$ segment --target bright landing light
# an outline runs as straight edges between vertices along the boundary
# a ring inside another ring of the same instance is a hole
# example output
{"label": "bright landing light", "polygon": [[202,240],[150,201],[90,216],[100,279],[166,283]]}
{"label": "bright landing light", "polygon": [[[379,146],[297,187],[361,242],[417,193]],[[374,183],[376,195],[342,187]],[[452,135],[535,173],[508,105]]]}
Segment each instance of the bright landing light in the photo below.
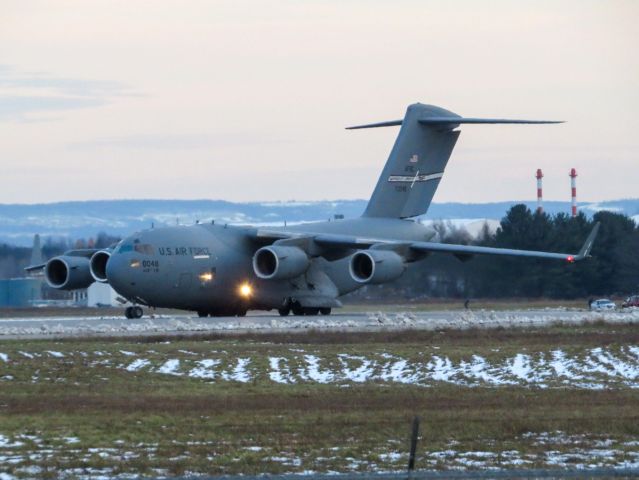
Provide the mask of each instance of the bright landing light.
{"label": "bright landing light", "polygon": [[241,284],[238,290],[240,296],[245,297],[243,298],[248,298],[252,295],[253,291],[251,285],[247,283],[242,283],[244,284]]}
{"label": "bright landing light", "polygon": [[208,283],[212,281],[213,279],[213,274],[210,272],[205,272],[199,275],[199,277],[200,281],[203,283]]}

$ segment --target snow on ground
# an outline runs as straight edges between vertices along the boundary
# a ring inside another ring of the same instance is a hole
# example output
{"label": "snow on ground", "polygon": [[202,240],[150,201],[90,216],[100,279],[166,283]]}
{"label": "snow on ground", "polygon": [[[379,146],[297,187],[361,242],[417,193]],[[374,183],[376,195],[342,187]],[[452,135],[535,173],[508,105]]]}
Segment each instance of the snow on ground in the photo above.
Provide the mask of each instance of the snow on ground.
{"label": "snow on ground", "polygon": [[174,375],[183,375],[179,371],[180,363],[180,359],[170,359],[165,362],[162,366],[157,369],[158,373]]}
{"label": "snow on ground", "polygon": [[[268,331],[335,330],[417,329],[427,330],[481,328],[539,327],[559,322],[574,324],[599,320],[611,323],[639,323],[639,309],[628,309],[615,312],[595,312],[561,309],[546,309],[542,310],[500,311],[483,311],[402,312],[392,313],[373,312],[366,314],[344,314],[339,312],[329,317],[275,317],[271,315],[251,315],[245,318],[201,319],[187,315],[163,316],[136,321],[126,321],[119,317],[104,318],[100,317],[18,318],[0,318],[0,337],[24,337],[28,336],[53,337],[102,334],[113,335],[143,335],[173,332],[220,332]],[[55,356],[58,352],[48,352]]]}
{"label": "snow on ground", "polygon": [[[639,389],[639,347],[634,345],[586,348],[575,351],[570,348],[502,355],[498,351],[488,356],[476,354],[465,358],[449,357],[433,346],[425,346],[425,352],[418,352],[405,356],[379,351],[356,355],[348,353],[319,353],[313,347],[297,348],[283,356],[266,356],[245,352],[240,357],[227,352],[192,352],[184,358],[163,358],[154,350],[138,351],[134,360],[123,363],[118,356],[122,353],[92,352],[99,359],[88,362],[88,368],[95,367],[119,369],[133,373],[137,372],[188,377],[207,382],[241,382],[269,381],[279,384],[293,384],[308,383],[345,385],[366,383],[389,384],[405,384],[428,387],[443,383],[472,387],[521,386],[535,388],[559,388],[566,387],[584,389],[625,388]],[[28,357],[15,359],[10,366],[31,361]],[[16,381],[13,375],[1,377],[4,382]],[[74,351],[65,354],[69,358],[79,356]]]}
{"label": "snow on ground", "polygon": [[[490,361],[478,355],[466,360],[454,361],[445,356],[424,354],[420,359],[409,359],[384,353],[367,356],[344,354],[320,357],[314,354],[297,354],[292,357],[268,357],[268,369],[260,370],[251,358],[222,358],[197,360],[194,368],[180,368],[180,362],[174,359],[166,361],[160,368],[153,369],[149,362],[142,367],[161,374],[185,375],[210,381],[235,381],[244,383],[265,378],[280,384],[310,383],[333,384],[363,383],[367,382],[412,384],[426,387],[441,382],[467,386],[492,386],[517,385],[541,388],[558,387],[568,387],[588,389],[599,389],[613,385],[639,388],[639,364],[638,347],[621,347],[615,352],[599,348],[590,349],[578,354],[569,354],[560,349],[532,354],[518,354],[495,361]],[[126,370],[132,370],[133,363]]]}
{"label": "snow on ground", "polygon": [[[639,469],[639,452],[636,448],[639,442],[625,438],[613,438],[594,434],[584,435],[556,431],[552,432],[528,432],[513,438],[519,448],[500,449],[491,438],[476,439],[485,448],[469,450],[461,447],[458,441],[451,440],[445,449],[431,451],[426,444],[418,448],[417,463],[421,468],[437,470],[497,469],[522,468],[567,468],[587,471],[596,468]],[[74,437],[50,437],[33,441],[24,434],[11,440],[0,432],[0,460],[14,467],[11,478],[37,478],[43,469],[37,463],[61,457],[66,459],[71,454],[89,465],[94,463],[97,456],[105,466],[100,468],[90,467],[75,469],[61,467],[56,473],[61,477],[98,478],[131,478],[131,474],[113,474],[113,468],[106,465],[123,463],[130,459],[144,457],[155,458],[162,447],[157,443],[138,443],[128,446],[124,440],[114,440],[112,446],[90,447],[82,446],[81,440]],[[398,444],[404,444],[404,439],[389,439],[387,445],[381,445],[368,452],[346,455],[341,453],[343,447],[324,447],[313,456],[301,455],[293,449],[269,444],[251,444],[240,448],[251,453],[251,457],[260,456],[264,462],[275,462],[291,467],[291,473],[299,473],[301,467],[305,472],[311,464],[314,470],[321,472],[338,461],[340,471],[346,473],[350,471],[404,471],[408,455]],[[186,448],[216,442],[180,442],[173,440],[171,445],[182,445]],[[187,457],[180,455],[168,460],[181,461]],[[166,472],[154,471],[160,476],[165,476]],[[23,444],[17,438],[29,440]]]}
{"label": "snow on ground", "polygon": [[148,360],[142,359],[138,359],[134,361],[131,364],[126,367],[126,370],[132,372],[138,371],[146,366],[150,365],[151,362]]}

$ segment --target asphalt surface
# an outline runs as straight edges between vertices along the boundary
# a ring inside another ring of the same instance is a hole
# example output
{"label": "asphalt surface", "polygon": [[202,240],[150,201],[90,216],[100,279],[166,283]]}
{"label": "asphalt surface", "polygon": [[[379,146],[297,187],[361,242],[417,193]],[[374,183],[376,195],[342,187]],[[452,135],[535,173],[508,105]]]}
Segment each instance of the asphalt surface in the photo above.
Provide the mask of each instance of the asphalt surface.
{"label": "asphalt surface", "polygon": [[147,316],[136,320],[130,320],[120,316],[101,316],[99,310],[92,316],[67,316],[11,317],[0,319],[0,339],[31,338],[56,338],[86,336],[176,335],[210,333],[279,332],[298,332],[306,330],[357,331],[412,329],[434,330],[456,328],[494,328],[499,327],[512,328],[549,325],[558,322],[573,324],[598,321],[614,323],[624,322],[639,322],[639,309],[603,313],[574,309],[548,309],[538,310],[506,310],[502,311],[474,310],[455,310],[420,312],[389,312],[343,313],[337,312],[329,316],[283,316],[253,312],[242,318],[234,317],[202,318],[189,314]]}

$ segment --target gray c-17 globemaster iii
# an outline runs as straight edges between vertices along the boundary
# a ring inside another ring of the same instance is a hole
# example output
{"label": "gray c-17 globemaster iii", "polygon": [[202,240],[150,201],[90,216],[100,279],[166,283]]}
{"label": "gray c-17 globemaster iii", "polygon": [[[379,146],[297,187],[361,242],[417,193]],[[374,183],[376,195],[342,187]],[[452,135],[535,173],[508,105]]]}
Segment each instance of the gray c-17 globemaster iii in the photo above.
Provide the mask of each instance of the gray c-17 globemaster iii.
{"label": "gray c-17 globemaster iii", "polygon": [[108,249],[71,250],[42,264],[29,266],[27,270],[43,269],[49,286],[59,289],[87,288],[94,281],[109,283],[121,296],[134,304],[125,311],[127,318],[140,318],[143,313],[141,306],[174,308],[195,311],[201,316],[245,315],[248,309],[278,310],[281,315],[303,315],[330,314],[332,308],[342,306],[338,298],[365,285],[390,282],[400,277],[410,263],[424,258],[433,252],[446,252],[463,260],[479,254],[559,259],[571,263],[588,257],[598,229],[596,224],[579,252],[574,254],[545,252],[438,243],[431,241],[435,232],[410,218],[426,213],[460,133],[457,127],[462,124],[533,124],[562,122],[471,118],[465,118],[439,107],[417,103],[409,106],[403,119],[354,127],[350,129],[401,126],[398,136],[366,209],[361,218],[312,223],[286,227],[259,228],[213,224],[154,228],[133,234]]}

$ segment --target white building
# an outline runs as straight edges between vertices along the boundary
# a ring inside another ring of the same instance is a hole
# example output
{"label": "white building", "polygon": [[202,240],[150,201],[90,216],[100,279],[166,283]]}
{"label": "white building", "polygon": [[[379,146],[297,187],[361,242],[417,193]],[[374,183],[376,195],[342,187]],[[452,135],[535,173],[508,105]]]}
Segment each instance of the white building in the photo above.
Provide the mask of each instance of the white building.
{"label": "white building", "polygon": [[87,306],[91,307],[108,306],[119,306],[121,305],[117,300],[118,295],[109,284],[105,283],[95,282],[89,286],[87,290]]}

